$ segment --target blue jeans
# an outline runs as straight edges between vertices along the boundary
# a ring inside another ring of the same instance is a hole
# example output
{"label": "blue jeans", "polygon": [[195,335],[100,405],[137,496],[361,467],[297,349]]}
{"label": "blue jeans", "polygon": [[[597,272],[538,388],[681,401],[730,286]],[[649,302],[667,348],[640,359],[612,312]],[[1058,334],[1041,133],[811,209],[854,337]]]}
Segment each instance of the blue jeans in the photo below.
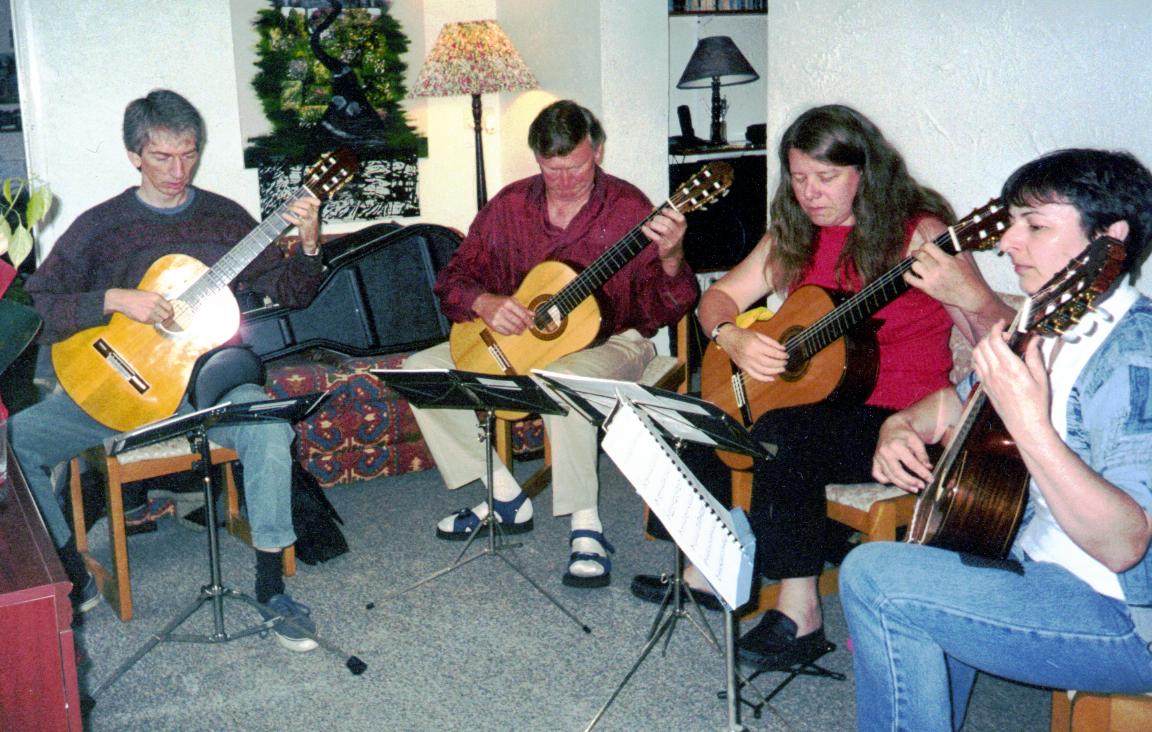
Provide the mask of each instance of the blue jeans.
{"label": "blue jeans", "polygon": [[[116,432],[90,418],[65,392],[58,388],[40,402],[14,415],[9,422],[9,433],[13,448],[51,536],[58,547],[67,543],[71,533],[58,498],[59,485],[53,485],[50,473],[53,467],[100,443]],[[209,438],[218,444],[235,449],[244,468],[245,499],[255,548],[273,550],[288,546],[295,541],[291,511],[291,446],[296,433],[287,422],[264,422],[220,427],[209,430]],[[236,403],[260,401],[269,398],[262,388],[252,383],[230,390],[222,400]],[[193,410],[185,400],[178,411],[183,414]]]}
{"label": "blue jeans", "polygon": [[953,730],[961,727],[977,670],[1016,681],[1053,688],[1103,692],[1143,693],[1152,689],[1152,654],[1146,641],[1137,634],[1125,603],[1105,596],[1057,565],[1024,559],[1021,563],[991,562],[932,547],[879,541],[861,546],[849,554],[840,573],[841,598],[853,644],[858,726],[859,730]]}

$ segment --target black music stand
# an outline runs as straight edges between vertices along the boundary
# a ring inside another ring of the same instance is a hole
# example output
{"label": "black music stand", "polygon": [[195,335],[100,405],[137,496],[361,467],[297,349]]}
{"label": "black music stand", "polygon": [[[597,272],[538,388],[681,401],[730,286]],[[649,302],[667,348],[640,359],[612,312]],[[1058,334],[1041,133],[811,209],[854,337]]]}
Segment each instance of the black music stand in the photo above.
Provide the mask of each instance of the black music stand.
{"label": "black music stand", "polygon": [[[202,586],[196,599],[122,664],[91,695],[96,698],[160,642],[222,643],[270,630],[278,624],[291,624],[292,629],[312,638],[323,648],[346,658],[345,666],[355,675],[363,673],[367,666],[359,657],[349,655],[330,643],[283,617],[275,616],[232,634],[225,629],[224,600],[244,602],[263,614],[273,615],[267,607],[246,594],[227,587],[222,583],[218,531],[214,495],[214,476],[211,467],[210,446],[207,433],[211,428],[224,425],[277,420],[296,422],[311,413],[328,394],[321,391],[304,396],[238,404],[226,403],[158,421],[132,431],[111,436],[103,442],[108,457],[183,435],[187,438],[192,452],[199,456],[192,469],[200,475],[204,491],[210,572],[210,584]],[[208,602],[212,605],[214,628],[211,634],[180,634],[173,632]]]}
{"label": "black music stand", "polygon": [[[684,443],[691,442],[766,459],[773,456],[772,446],[757,444],[746,429],[714,405],[705,401],[654,387],[628,382],[589,378],[535,370],[534,374],[560,397],[593,423],[604,428],[624,402],[646,416],[679,453]],[[686,618],[713,647],[722,652],[725,658],[728,721],[731,732],[747,729],[740,723],[740,689],[749,684],[745,678],[737,679],[735,647],[735,607],[725,600],[724,649],[720,648],[691,592],[683,592],[684,553],[670,527],[666,526],[672,536],[674,558],[669,585],[647,637],[646,643],[632,667],[586,728],[591,731],[663,636],[666,649],[679,618]],[[685,594],[700,620],[690,614],[682,599]],[[748,601],[744,596],[735,606]]]}
{"label": "black music stand", "polygon": [[[484,418],[480,439],[484,443],[486,457],[487,513],[467,541],[454,562],[394,594],[400,595],[482,557],[491,556],[499,558],[588,634],[592,630],[507,557],[501,551],[518,547],[520,543],[508,544],[500,522],[495,518],[493,479],[494,468],[492,447],[496,411],[507,411],[562,415],[567,411],[530,377],[522,375],[492,375],[448,369],[407,370],[403,369],[372,369],[372,373],[418,408],[470,409],[483,412]],[[487,533],[487,545],[481,552],[468,558],[463,558],[480,533]]]}

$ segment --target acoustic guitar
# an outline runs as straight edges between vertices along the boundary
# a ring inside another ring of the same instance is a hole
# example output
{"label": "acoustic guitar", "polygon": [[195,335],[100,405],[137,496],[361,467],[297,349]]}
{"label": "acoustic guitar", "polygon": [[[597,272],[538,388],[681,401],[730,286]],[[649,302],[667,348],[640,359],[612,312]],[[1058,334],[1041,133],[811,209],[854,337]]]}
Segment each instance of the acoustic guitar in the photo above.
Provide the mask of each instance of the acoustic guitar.
{"label": "acoustic guitar", "polygon": [[[451,356],[458,369],[480,373],[508,375],[523,374],[587,347],[597,338],[601,325],[600,309],[593,295],[611,277],[651,243],[640,229],[666,206],[686,213],[702,208],[727,192],[733,180],[732,166],[724,162],[711,162],[678,188],[665,204],[655,209],[618,242],[605,251],[579,273],[567,264],[555,261],[543,261],[529,271],[512,297],[534,313],[532,326],[521,334],[505,335],[492,331],[482,319],[453,324],[449,338]],[[498,412],[502,418],[515,419],[525,415],[517,412]]]}
{"label": "acoustic guitar", "polygon": [[[787,349],[788,361],[785,371],[769,382],[759,381],[741,371],[717,344],[705,349],[701,365],[701,395],[749,428],[768,410],[838,399],[848,402],[864,402],[874,389],[878,370],[878,354],[873,333],[862,325],[875,313],[909,288],[903,277],[915,260],[911,255],[852,295],[813,285],[796,288],[772,318],[752,324],[750,329],[773,338]],[[992,248],[1009,221],[1008,209],[995,198],[938,236],[933,242],[948,254]],[[718,450],[719,458],[732,469],[748,469],[753,464],[749,456]]]}
{"label": "acoustic guitar", "polygon": [[[937,461],[930,483],[919,495],[905,541],[924,544],[1000,559],[1007,555],[1022,518],[1028,495],[1029,474],[1016,446],[980,385],[970,394],[946,449]],[[1032,337],[1060,335],[1079,321],[1086,310],[1104,293],[1108,291],[1120,273],[1126,255],[1122,243],[1109,237],[1100,237],[1032,297],[1018,315],[1010,343],[1014,351],[1021,355]]]}
{"label": "acoustic guitar", "polygon": [[230,339],[239,328],[239,307],[228,284],[290,225],[284,217],[292,203],[309,195],[322,199],[338,190],[355,172],[357,161],[349,151],[326,154],[306,172],[304,185],[210,268],[192,257],[180,254],[165,255],[154,262],[142,278],[137,289],[163,294],[171,303],[175,314],[167,321],[156,325],[139,322],[115,312],[107,325],[86,329],[52,345],[51,356],[59,382],[68,395],[93,419],[115,430],[126,431],[173,414],[184,396],[194,363],[200,355]]}

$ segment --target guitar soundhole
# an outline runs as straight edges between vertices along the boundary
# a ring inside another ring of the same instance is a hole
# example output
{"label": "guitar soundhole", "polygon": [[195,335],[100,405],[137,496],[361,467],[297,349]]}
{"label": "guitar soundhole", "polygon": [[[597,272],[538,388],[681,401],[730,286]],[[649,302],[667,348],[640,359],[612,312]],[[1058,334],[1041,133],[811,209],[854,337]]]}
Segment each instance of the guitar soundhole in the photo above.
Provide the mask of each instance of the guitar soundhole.
{"label": "guitar soundhole", "polygon": [[527,307],[535,312],[534,325],[531,329],[532,334],[537,338],[544,341],[554,340],[562,336],[566,330],[567,321],[558,310],[558,306],[552,306],[552,310],[557,312],[550,312],[547,304],[552,294],[541,294],[532,300]]}
{"label": "guitar soundhole", "polygon": [[169,336],[178,336],[184,333],[188,329],[185,323],[191,324],[196,312],[180,299],[171,301],[174,312],[172,317],[156,325],[157,330]]}
{"label": "guitar soundhole", "polygon": [[[791,355],[784,371],[778,378],[786,382],[793,382],[801,380],[808,371],[811,361],[801,348]],[[779,340],[786,348],[792,345],[790,340],[805,329],[801,326],[796,326],[785,331]]]}

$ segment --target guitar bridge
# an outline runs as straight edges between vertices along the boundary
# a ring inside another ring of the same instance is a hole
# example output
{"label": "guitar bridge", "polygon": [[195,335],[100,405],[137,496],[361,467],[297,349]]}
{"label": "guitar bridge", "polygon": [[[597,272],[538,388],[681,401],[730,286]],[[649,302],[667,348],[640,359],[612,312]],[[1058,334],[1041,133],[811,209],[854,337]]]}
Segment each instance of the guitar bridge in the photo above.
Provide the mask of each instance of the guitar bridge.
{"label": "guitar bridge", "polygon": [[515,372],[511,364],[489,331],[486,329],[479,334],[486,345],[489,353],[495,361],[504,375],[515,375]]}
{"label": "guitar bridge", "polygon": [[742,372],[737,372],[732,375],[731,379],[732,389],[736,404],[740,412],[743,423],[745,427],[751,427],[754,421],[750,411],[744,379]]}
{"label": "guitar bridge", "polygon": [[93,343],[93,347],[104,360],[106,364],[122,377],[136,392],[142,395],[150,391],[151,385],[120,356],[104,339],[100,338]]}

